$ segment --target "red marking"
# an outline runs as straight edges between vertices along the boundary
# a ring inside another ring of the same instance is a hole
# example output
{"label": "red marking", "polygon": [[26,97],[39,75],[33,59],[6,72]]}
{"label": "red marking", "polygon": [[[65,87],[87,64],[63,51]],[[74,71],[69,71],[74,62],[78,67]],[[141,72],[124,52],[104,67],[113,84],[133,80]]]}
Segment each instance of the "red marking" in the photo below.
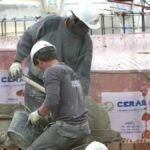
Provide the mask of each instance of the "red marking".
{"label": "red marking", "polygon": [[142,116],[142,120],[146,121],[150,120],[150,114],[148,113],[144,113]]}
{"label": "red marking", "polygon": [[142,135],[143,138],[150,139],[150,131],[149,130],[145,130],[143,134]]}
{"label": "red marking", "polygon": [[24,91],[22,89],[18,91],[16,93],[17,96],[24,96]]}

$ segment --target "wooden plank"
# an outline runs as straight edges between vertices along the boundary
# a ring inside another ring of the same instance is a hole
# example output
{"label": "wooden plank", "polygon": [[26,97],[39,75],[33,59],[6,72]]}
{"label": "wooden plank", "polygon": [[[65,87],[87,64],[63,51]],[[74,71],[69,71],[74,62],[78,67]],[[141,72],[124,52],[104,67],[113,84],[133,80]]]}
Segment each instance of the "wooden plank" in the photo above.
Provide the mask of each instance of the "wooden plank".
{"label": "wooden plank", "polygon": [[0,145],[0,150],[4,150],[3,149]]}
{"label": "wooden plank", "polygon": [[4,114],[0,114],[0,120],[8,120],[12,119],[12,116]]}
{"label": "wooden plank", "polygon": [[19,150],[19,148],[14,146],[10,146],[5,149],[7,150]]}
{"label": "wooden plank", "polygon": [[134,143],[122,143],[121,146],[121,150],[136,150],[134,149],[135,147]]}
{"label": "wooden plank", "polygon": [[108,148],[108,150],[121,150],[121,148],[120,144],[121,146],[120,142],[115,142],[111,143],[107,143],[106,145]]}
{"label": "wooden plank", "polygon": [[150,150],[150,143],[135,143],[135,150]]}

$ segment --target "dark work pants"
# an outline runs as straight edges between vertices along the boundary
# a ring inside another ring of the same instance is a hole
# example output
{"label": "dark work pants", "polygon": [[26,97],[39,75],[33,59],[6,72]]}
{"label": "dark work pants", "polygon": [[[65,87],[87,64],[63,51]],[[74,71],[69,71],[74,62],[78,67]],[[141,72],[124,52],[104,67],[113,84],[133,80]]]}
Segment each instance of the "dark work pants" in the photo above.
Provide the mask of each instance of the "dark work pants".
{"label": "dark work pants", "polygon": [[24,95],[25,100],[25,104],[30,110],[32,112],[39,108],[44,101],[45,97],[45,93],[42,92],[30,85],[26,83],[25,85],[25,89],[24,93],[25,91],[25,97]]}
{"label": "dark work pants", "polygon": [[46,129],[46,131],[41,134],[32,144],[27,150],[70,150],[73,145],[79,146],[80,145],[85,144],[88,136],[90,132],[89,131],[89,127],[88,125],[80,127],[76,127],[62,126],[55,124],[52,125],[52,126]]}

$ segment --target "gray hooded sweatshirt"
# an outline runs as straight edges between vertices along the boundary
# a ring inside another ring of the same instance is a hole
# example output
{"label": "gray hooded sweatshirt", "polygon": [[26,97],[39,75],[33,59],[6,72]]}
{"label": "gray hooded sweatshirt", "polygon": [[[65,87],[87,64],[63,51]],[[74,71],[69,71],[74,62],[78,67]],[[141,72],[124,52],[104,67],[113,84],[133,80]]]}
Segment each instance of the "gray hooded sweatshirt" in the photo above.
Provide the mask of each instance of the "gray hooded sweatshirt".
{"label": "gray hooded sweatshirt", "polygon": [[56,51],[58,58],[59,61],[64,62],[72,68],[79,76],[81,83],[83,87],[83,91],[85,95],[88,95],[89,84],[90,78],[90,74],[92,55],[92,42],[90,37],[88,33],[84,36],[79,36],[74,34],[65,26],[64,21],[65,18],[59,16],[51,15],[47,15],[47,16],[39,20],[39,21],[29,28],[26,31],[22,37],[19,41],[17,46],[17,50],[15,58],[15,60],[21,62],[27,57],[29,58],[28,64],[29,70],[29,77],[36,82],[41,84],[42,86],[43,84],[42,80],[43,74],[43,72],[32,65],[29,56],[31,50],[33,45],[38,41],[40,40],[44,40],[49,42],[56,46]]}

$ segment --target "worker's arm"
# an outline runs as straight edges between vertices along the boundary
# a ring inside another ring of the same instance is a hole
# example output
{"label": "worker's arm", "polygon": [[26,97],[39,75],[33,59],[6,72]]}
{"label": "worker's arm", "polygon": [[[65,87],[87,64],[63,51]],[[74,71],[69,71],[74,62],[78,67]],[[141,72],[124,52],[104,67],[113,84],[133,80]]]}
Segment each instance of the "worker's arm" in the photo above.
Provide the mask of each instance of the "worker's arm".
{"label": "worker's arm", "polygon": [[9,74],[12,79],[15,80],[21,77],[22,75],[22,71],[21,62],[22,62],[24,58],[28,56],[30,52],[30,50],[33,44],[32,39],[32,37],[28,29],[24,34],[22,38],[19,40],[17,45],[17,49],[14,61],[11,65],[9,69]]}
{"label": "worker's arm", "polygon": [[[43,18],[36,23],[32,26],[28,28],[18,42],[17,47],[17,49],[14,61],[10,67],[9,70],[10,77],[15,80],[21,77],[22,73],[22,69],[21,64],[23,60],[29,56],[31,50],[33,45],[47,33],[47,31],[53,24],[53,19],[50,19],[55,17],[48,16],[44,18]],[[51,23],[52,25],[50,25]]]}
{"label": "worker's arm", "polygon": [[36,23],[32,26],[27,29],[24,33],[23,35],[18,42],[17,47],[16,55],[15,57],[15,61],[22,62],[22,60],[28,56],[29,55],[33,45],[35,44],[33,43],[36,43],[40,38],[41,37],[44,35],[44,31],[45,21],[46,20],[42,19]]}
{"label": "worker's arm", "polygon": [[50,110],[46,107],[45,107],[43,103],[38,110],[39,115],[43,117],[48,116],[50,112]]}
{"label": "worker's arm", "polygon": [[85,40],[84,44],[81,50],[80,57],[79,55],[78,60],[76,64],[75,70],[79,76],[80,78],[81,83],[83,88],[83,91],[85,95],[88,95],[89,86],[90,82],[90,75],[91,69],[92,55],[92,51],[93,47],[92,42],[89,36],[88,36],[83,40]]}
{"label": "worker's arm", "polygon": [[57,108],[60,98],[60,80],[61,76],[60,76],[59,72],[55,72],[55,70],[51,70],[51,71],[44,74],[44,79],[46,95],[45,99],[43,103],[37,110],[33,112],[29,115],[28,120],[29,121],[33,124],[36,124],[37,123],[39,119],[46,117],[52,112],[56,112],[55,111]]}

